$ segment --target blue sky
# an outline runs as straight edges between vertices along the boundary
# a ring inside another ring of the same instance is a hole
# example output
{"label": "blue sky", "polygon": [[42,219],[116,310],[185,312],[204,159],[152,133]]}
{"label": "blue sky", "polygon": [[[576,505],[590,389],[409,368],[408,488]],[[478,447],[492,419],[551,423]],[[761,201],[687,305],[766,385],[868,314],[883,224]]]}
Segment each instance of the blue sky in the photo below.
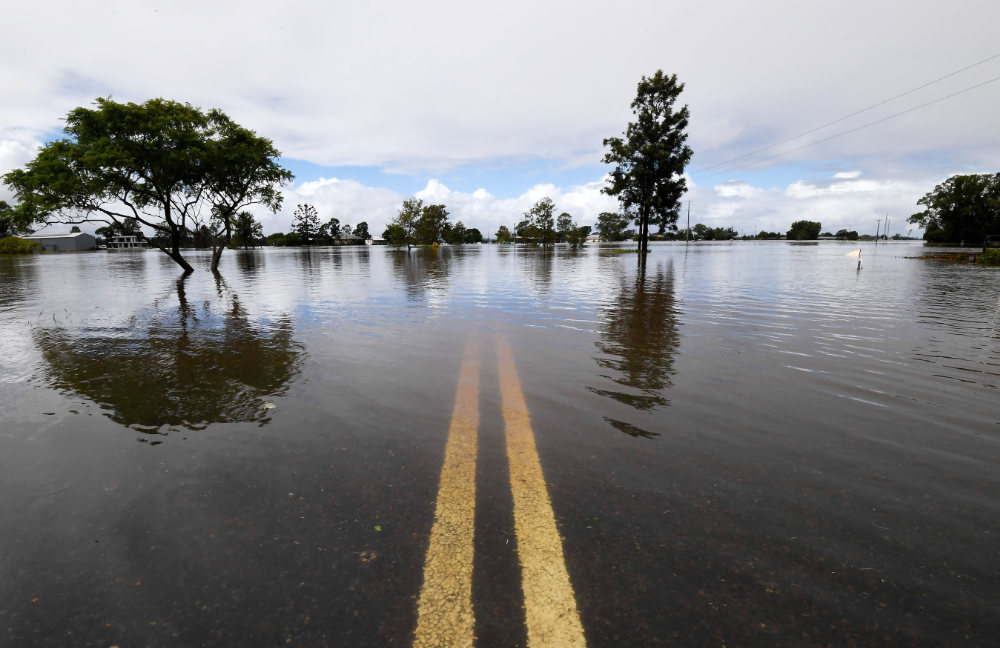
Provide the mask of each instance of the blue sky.
{"label": "blue sky", "polygon": [[[11,29],[0,42],[0,173],[21,166],[59,129],[66,112],[102,96],[137,102],[161,96],[222,111],[275,142],[297,179],[285,192],[285,206],[279,214],[258,213],[266,231],[286,230],[296,203],[312,202],[323,216],[366,222],[380,231],[404,198],[414,195],[446,203],[454,218],[486,231],[514,222],[536,199],[547,195],[584,225],[617,205],[599,191],[606,168],[600,163],[602,139],[624,131],[637,81],[659,69],[676,74],[686,86],[680,100],[691,108],[689,143],[694,150],[689,196],[702,223],[746,230],[783,230],[800,217],[823,221],[825,229],[862,227],[887,210],[900,221],[915,210],[917,199],[951,174],[1000,169],[1000,59],[994,26],[1000,23],[1000,3],[977,0],[950,4],[944,30],[940,3],[931,0],[819,3],[780,0],[721,3],[639,1],[616,5],[594,1],[509,2],[501,6],[452,1],[347,3],[281,3],[177,0],[173,3],[96,1],[84,4],[67,2],[19,3],[5,11]],[[791,152],[749,167],[716,174],[700,170],[836,119],[936,80],[926,87],[764,154]],[[800,150],[791,149],[886,117],[886,122]],[[0,186],[0,200],[12,197]]]}

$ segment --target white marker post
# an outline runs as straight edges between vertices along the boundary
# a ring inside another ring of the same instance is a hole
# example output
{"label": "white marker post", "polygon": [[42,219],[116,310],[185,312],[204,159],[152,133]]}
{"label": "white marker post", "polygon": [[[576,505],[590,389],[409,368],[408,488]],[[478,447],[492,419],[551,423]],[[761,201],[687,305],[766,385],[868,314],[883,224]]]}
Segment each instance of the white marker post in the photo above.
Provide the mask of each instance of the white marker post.
{"label": "white marker post", "polygon": [[857,268],[859,271],[862,267],[861,250],[860,247],[858,250],[850,252],[845,256],[852,257],[857,257],[858,261]]}

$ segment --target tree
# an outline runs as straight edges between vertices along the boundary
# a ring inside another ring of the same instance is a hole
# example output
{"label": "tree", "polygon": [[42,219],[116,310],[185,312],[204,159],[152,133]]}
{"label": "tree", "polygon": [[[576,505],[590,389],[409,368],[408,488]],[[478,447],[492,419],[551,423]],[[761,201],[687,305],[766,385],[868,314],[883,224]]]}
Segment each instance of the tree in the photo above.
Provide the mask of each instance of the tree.
{"label": "tree", "polygon": [[512,241],[514,237],[506,225],[501,225],[498,229],[495,235],[496,239],[499,244],[507,243]]}
{"label": "tree", "polygon": [[629,224],[630,219],[626,215],[610,212],[603,212],[598,215],[596,227],[601,239],[608,241],[620,241],[625,240],[625,231]]}
{"label": "tree", "polygon": [[686,190],[686,183],[682,174],[692,155],[692,150],[686,145],[689,111],[686,105],[675,111],[675,103],[685,84],[678,83],[676,75],[667,76],[659,69],[651,78],[643,77],[637,87],[637,95],[631,106],[635,121],[628,124],[623,138],[615,137],[605,139],[602,144],[609,149],[602,160],[615,166],[603,193],[618,197],[623,213],[634,219],[639,227],[639,250],[644,253],[647,248],[650,222],[659,226],[659,232],[675,229],[680,207],[680,199]]}
{"label": "tree", "polygon": [[408,245],[407,240],[407,235],[405,230],[401,225],[395,224],[390,224],[384,231],[382,235],[389,245],[396,247],[400,247],[403,245]]}
{"label": "tree", "polygon": [[465,238],[467,230],[461,220],[447,227],[444,233],[444,239],[448,244],[457,245],[465,243]]}
{"label": "tree", "polygon": [[558,216],[556,223],[556,227],[558,238],[561,240],[565,240],[575,226],[573,222],[572,217],[569,213],[563,212]]}
{"label": "tree", "polygon": [[340,235],[340,223],[338,218],[331,218],[329,221],[321,225],[317,234],[317,240],[319,240],[321,245],[333,245],[335,241]]}
{"label": "tree", "polygon": [[187,232],[202,231],[199,215],[207,205],[218,230],[225,236],[238,207],[258,203],[273,209],[281,203],[277,186],[292,179],[292,174],[277,165],[278,153],[269,142],[238,126],[217,109],[206,114],[193,106],[159,98],[140,104],[125,104],[98,98],[93,109],[78,107],[67,115],[63,138],[47,143],[26,167],[4,174],[4,180],[19,196],[19,217],[29,222],[78,224],[87,221],[121,224],[128,217],[155,232],[149,239],[188,273],[194,270],[179,251]]}
{"label": "tree", "polygon": [[852,240],[850,241],[858,240],[859,236],[858,231],[849,231],[845,229],[841,229],[836,232],[835,237],[839,240]]}
{"label": "tree", "polygon": [[524,215],[526,220],[530,222],[539,241],[545,247],[555,244],[556,236],[553,213],[555,207],[552,200],[547,197],[543,197],[536,202]]}
{"label": "tree", "polygon": [[4,238],[8,236],[15,236],[26,233],[27,228],[23,226],[17,219],[17,212],[7,202],[0,200],[0,238]]}
{"label": "tree", "polygon": [[465,231],[464,241],[463,242],[467,244],[477,244],[483,242],[483,236],[481,232],[476,228],[470,228]]}
{"label": "tree", "polygon": [[278,187],[292,180],[293,175],[278,164],[280,154],[270,139],[258,137],[254,131],[241,127],[220,111],[212,110],[208,115],[214,130],[208,143],[206,195],[212,206],[213,230],[214,234],[211,270],[217,272],[223,250],[231,244],[237,219],[243,214],[240,210],[252,205],[262,205],[274,213],[280,209],[283,199]]}
{"label": "tree", "polygon": [[444,204],[440,204],[423,206],[421,213],[416,225],[416,237],[419,242],[425,245],[430,245],[443,239],[444,232],[448,226],[448,213]]}
{"label": "tree", "polygon": [[917,225],[925,230],[924,239],[931,242],[965,243],[975,245],[981,244],[987,235],[1000,234],[1000,173],[988,174],[954,175],[918,200],[918,204],[925,207],[924,211],[916,213],[908,218],[909,223]]}
{"label": "tree", "polygon": [[233,243],[237,246],[242,246],[244,250],[250,247],[256,247],[257,243],[262,237],[262,225],[248,212],[243,211],[239,214],[234,221],[233,232]]}
{"label": "tree", "polygon": [[534,244],[539,235],[537,228],[530,218],[525,218],[516,225],[514,232],[516,237],[522,239],[522,242]]}
{"label": "tree", "polygon": [[371,238],[369,231],[367,222],[361,221],[355,226],[354,230],[354,234],[359,237],[366,240]]}
{"label": "tree", "polygon": [[423,210],[423,203],[421,199],[415,197],[404,200],[400,211],[390,224],[386,231],[389,236],[384,236],[396,247],[401,247],[404,243],[409,250],[411,246],[415,241],[415,232]]}
{"label": "tree", "polygon": [[821,223],[805,220],[801,220],[792,223],[791,227],[786,234],[788,240],[817,240],[821,229]]}
{"label": "tree", "polygon": [[301,238],[304,245],[312,245],[319,233],[320,223],[317,211],[315,207],[309,204],[298,204],[293,216],[292,224],[295,231]]}

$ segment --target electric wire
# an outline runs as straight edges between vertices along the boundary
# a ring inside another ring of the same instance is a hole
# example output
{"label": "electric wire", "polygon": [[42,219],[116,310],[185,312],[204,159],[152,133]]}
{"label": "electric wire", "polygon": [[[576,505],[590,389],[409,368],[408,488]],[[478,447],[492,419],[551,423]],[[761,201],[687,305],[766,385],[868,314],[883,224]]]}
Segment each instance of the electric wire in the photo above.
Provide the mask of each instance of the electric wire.
{"label": "electric wire", "polygon": [[832,126],[911,94],[1000,57],[1000,52],[983,59],[918,86],[824,124],[799,133],[774,143],[724,161],[703,168],[696,172],[700,174],[715,168],[728,165],[732,163],[762,152],[769,150],[781,145]]}
{"label": "electric wire", "polygon": [[753,160],[737,166],[707,174],[707,177],[728,173],[771,160],[844,136],[929,106],[993,83],[1000,81],[999,76],[930,101],[867,123],[808,143],[767,157]]}

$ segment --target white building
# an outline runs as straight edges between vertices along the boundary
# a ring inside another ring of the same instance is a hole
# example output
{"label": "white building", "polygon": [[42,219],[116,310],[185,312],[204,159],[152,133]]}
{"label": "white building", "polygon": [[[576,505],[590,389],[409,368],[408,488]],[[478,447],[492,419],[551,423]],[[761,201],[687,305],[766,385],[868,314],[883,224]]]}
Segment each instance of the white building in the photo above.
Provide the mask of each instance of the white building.
{"label": "white building", "polygon": [[125,236],[114,236],[108,241],[107,250],[121,250],[146,249],[147,245],[145,241],[134,235],[129,235]]}

